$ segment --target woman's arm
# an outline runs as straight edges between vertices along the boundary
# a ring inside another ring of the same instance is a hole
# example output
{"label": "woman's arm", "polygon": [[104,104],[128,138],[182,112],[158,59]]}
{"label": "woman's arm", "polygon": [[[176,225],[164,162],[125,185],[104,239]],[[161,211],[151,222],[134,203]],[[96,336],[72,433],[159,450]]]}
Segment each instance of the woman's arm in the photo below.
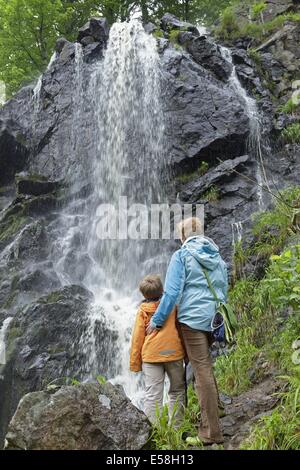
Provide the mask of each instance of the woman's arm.
{"label": "woman's arm", "polygon": [[164,323],[174,308],[177,303],[178,305],[183,290],[185,279],[185,272],[184,265],[181,259],[180,250],[179,250],[174,253],[172,257],[167,271],[163,296],[157,309],[151,320],[150,324],[152,328],[158,328],[162,327]]}

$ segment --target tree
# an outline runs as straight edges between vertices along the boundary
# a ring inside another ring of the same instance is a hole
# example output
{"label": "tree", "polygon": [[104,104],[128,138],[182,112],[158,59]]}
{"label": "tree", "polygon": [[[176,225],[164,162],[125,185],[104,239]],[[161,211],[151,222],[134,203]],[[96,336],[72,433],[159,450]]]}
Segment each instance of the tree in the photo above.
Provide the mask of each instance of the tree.
{"label": "tree", "polygon": [[22,82],[31,79],[44,69],[52,53],[54,47],[55,39],[58,33],[58,18],[63,14],[61,0],[47,0],[43,1],[35,0],[11,0],[8,2],[5,0],[0,0],[0,80],[4,81],[8,95],[15,91]]}

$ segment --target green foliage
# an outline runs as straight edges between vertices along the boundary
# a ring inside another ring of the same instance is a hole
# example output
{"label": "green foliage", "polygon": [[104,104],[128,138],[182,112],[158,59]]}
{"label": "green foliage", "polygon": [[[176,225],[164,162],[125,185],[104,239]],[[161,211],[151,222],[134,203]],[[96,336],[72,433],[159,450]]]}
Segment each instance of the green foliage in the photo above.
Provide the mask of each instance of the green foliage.
{"label": "green foliage", "polygon": [[253,427],[249,436],[241,445],[241,448],[247,450],[300,450],[300,431],[299,427],[300,413],[300,365],[294,365],[291,359],[292,351],[291,346],[294,339],[300,336],[300,318],[298,314],[297,318],[293,318],[288,321],[287,327],[275,338],[274,343],[269,347],[270,355],[282,369],[288,371],[287,375],[279,377],[283,382],[284,392],[281,392],[281,402],[269,416],[264,417]]}
{"label": "green foliage", "polygon": [[276,254],[282,249],[288,238],[290,236],[297,231],[297,227],[295,225],[295,215],[300,206],[300,187],[296,186],[278,192],[278,199],[277,199],[273,210],[266,212],[261,212],[253,215],[253,233],[257,240],[253,249],[252,248],[253,253],[262,256],[271,256],[272,254]]}
{"label": "green foliage", "polygon": [[99,374],[96,378],[96,379],[100,385],[104,385],[107,381],[107,380],[104,376],[100,375]]}
{"label": "green foliage", "polygon": [[236,283],[230,294],[230,300],[239,317],[239,330],[236,337],[236,349],[227,357],[221,356],[216,363],[216,371],[220,387],[228,393],[237,394],[247,389],[251,383],[251,376],[248,372],[255,368],[255,362],[262,349],[267,353],[269,345],[273,343],[272,349],[279,351],[279,347],[274,345],[273,340],[279,326],[280,314],[289,309],[295,312],[299,311],[300,299],[300,245],[296,245],[287,249],[279,256],[273,256],[269,267],[264,278],[260,282],[251,280],[242,280]]}
{"label": "green foliage", "polygon": [[283,140],[287,143],[292,143],[297,144],[295,143],[300,143],[300,123],[294,123],[285,128],[282,132],[282,136]]}
{"label": "green foliage", "polygon": [[215,186],[213,185],[203,194],[202,199],[204,199],[208,201],[209,202],[216,202],[219,198],[219,189]]}
{"label": "green foliage", "polygon": [[[250,251],[245,252],[241,243],[236,245],[234,264],[239,280],[229,292],[229,301],[239,318],[239,330],[236,336],[236,347],[228,357],[220,357],[216,362],[216,371],[221,388],[228,393],[238,394],[248,388],[253,378],[257,379],[259,375],[259,369],[255,375],[255,363],[263,349],[266,353],[268,344],[272,343],[280,322],[280,314],[288,309],[296,312],[299,308],[300,302],[300,254],[299,245],[295,245],[285,249],[283,253],[279,254],[290,236],[297,232],[294,222],[295,214],[300,206],[300,188],[296,187],[280,192],[275,206],[272,211],[257,214],[254,222],[253,231],[258,240],[252,249],[256,254],[270,257],[270,265],[264,278],[260,281],[249,278],[244,280],[240,273]],[[282,351],[282,346],[271,347],[273,351]]]}
{"label": "green foliage", "polygon": [[183,439],[183,433],[187,433],[193,437],[197,437],[197,429],[195,425],[199,422],[199,412],[200,412],[198,400],[194,390],[190,385],[188,391],[188,406],[185,410],[185,413],[182,421],[178,427],[175,417],[177,408],[175,405],[173,415],[169,418],[168,406],[165,405],[160,414],[158,409],[156,413],[157,417],[156,422],[153,427],[153,431],[150,439],[155,449],[160,450],[184,450],[188,448],[188,444]]}
{"label": "green foliage", "polygon": [[179,43],[178,42],[178,38],[180,31],[176,29],[172,29],[169,33],[169,41],[173,44]]}
{"label": "green foliage", "polygon": [[[220,20],[220,25],[214,30],[217,36],[224,39],[235,39],[241,37],[250,37],[254,38],[258,41],[263,41],[283,26],[286,21],[299,22],[300,20],[300,14],[292,12],[276,16],[274,19],[266,22],[262,21],[262,14],[265,8],[264,7],[265,2],[258,2],[251,6],[250,7],[250,13],[252,20],[250,21],[239,21],[237,15],[238,7],[243,4],[234,4],[223,11]],[[259,22],[255,21],[251,21],[254,19],[259,19]]]}
{"label": "green foliage", "polygon": [[215,30],[216,35],[220,38],[225,39],[230,39],[236,37],[238,37],[240,33],[240,29],[237,16],[233,8],[231,7],[227,7],[223,12],[220,19],[220,24]]}
{"label": "green foliage", "polygon": [[[278,107],[278,112],[282,112],[288,114],[294,114],[294,113],[299,107],[299,103],[296,103],[294,99],[290,98],[285,104]],[[299,99],[300,97],[300,93],[298,98]]]}
{"label": "green foliage", "polygon": [[27,221],[27,218],[23,216],[14,215],[10,215],[5,222],[1,223],[0,226],[0,242],[9,240],[11,238],[22,228],[24,227]]}
{"label": "green foliage", "polygon": [[6,85],[6,90],[7,96],[11,96],[12,93],[17,90],[20,85],[32,79],[44,69],[52,53],[55,42],[55,38],[59,35],[58,27],[61,23],[63,14],[62,4],[60,0],[47,0],[42,2],[38,0],[11,0],[8,2],[4,0],[0,0],[0,80],[3,80]]}
{"label": "green foliage", "polygon": [[161,32],[163,31],[159,29],[157,30],[156,30],[152,33],[154,37],[159,38],[163,38],[164,36],[163,32]]}
{"label": "green foliage", "polygon": [[64,298],[63,294],[59,291],[54,291],[56,292],[51,292],[51,293],[39,299],[38,302],[42,304],[47,304],[56,303],[64,299]]}
{"label": "green foliage", "polygon": [[248,53],[249,57],[253,60],[256,65],[260,66],[261,64],[261,57],[260,53],[253,48],[250,48],[248,51]]}
{"label": "green foliage", "polygon": [[260,17],[267,7],[267,6],[266,2],[262,1],[258,2],[253,4],[251,8],[251,15],[253,19],[256,19]]}
{"label": "green foliage", "polygon": [[[208,171],[209,167],[208,163],[204,161],[201,161],[199,166],[194,172],[181,175],[177,176],[177,180],[183,184],[188,182],[200,176],[202,176]],[[182,80],[185,77],[181,77]]]}

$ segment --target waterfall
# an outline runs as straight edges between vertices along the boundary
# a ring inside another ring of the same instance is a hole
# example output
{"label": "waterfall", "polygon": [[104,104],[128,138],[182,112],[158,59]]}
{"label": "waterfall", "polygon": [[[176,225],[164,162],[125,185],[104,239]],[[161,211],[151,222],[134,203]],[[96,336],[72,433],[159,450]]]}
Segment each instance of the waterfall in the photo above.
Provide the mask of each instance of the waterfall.
{"label": "waterfall", "polygon": [[[39,77],[33,90],[32,100],[33,106],[33,120],[32,124],[33,128],[33,136],[36,132],[36,127],[38,122],[39,116],[39,114],[41,110],[41,96],[43,81],[43,75],[42,73]],[[51,57],[46,69],[45,73],[50,70],[57,57],[57,53],[55,52],[54,52]],[[34,148],[36,144],[33,140],[33,146]]]}
{"label": "waterfall", "polygon": [[[41,100],[40,101],[42,86],[43,74],[41,74],[38,78],[37,82],[33,90],[33,94],[34,112],[34,117],[38,117],[35,115],[39,112],[40,108]],[[57,56],[58,55],[55,51],[52,55],[48,64],[45,72],[49,71],[51,67],[55,61]]]}
{"label": "waterfall", "polygon": [[264,206],[263,195],[263,180],[268,186],[268,182],[264,167],[261,138],[261,120],[256,101],[255,99],[249,96],[239,80],[230,49],[220,45],[221,56],[232,65],[232,71],[229,80],[229,85],[245,107],[246,112],[249,118],[250,128],[250,132],[248,142],[248,151],[256,157],[257,167],[256,177],[258,186],[257,193],[258,205],[260,210],[262,210]]}
{"label": "waterfall", "polygon": [[[84,179],[91,190],[82,198],[74,197],[62,213],[54,234],[53,257],[56,270],[63,284],[80,283],[93,292],[95,300],[88,313],[88,327],[82,337],[80,345],[87,362],[82,364],[81,377],[89,379],[102,372],[107,378],[123,385],[128,396],[138,404],[140,395],[139,388],[140,378],[129,372],[129,350],[132,328],[140,297],[137,289],[139,282],[144,275],[157,272],[164,273],[167,260],[166,241],[145,239],[98,239],[97,230],[100,220],[99,205],[110,205],[116,212],[124,200],[129,209],[135,204],[150,208],[151,204],[166,202],[165,185],[167,178],[165,158],[167,150],[165,135],[165,122],[162,104],[163,93],[160,69],[160,61],[155,38],[145,32],[140,21],[134,20],[127,23],[116,23],[112,26],[104,58],[91,65],[84,64],[81,46],[77,45],[75,52],[75,71],[73,125],[73,148],[78,160],[80,156],[80,146],[89,146],[91,158],[79,163],[85,166],[83,174],[73,174],[73,182],[78,188]],[[79,133],[80,119],[85,119],[88,108],[88,135]],[[107,332],[104,337],[100,335],[103,329]],[[121,208],[118,217],[125,215]],[[88,71],[88,81],[84,76]]]}
{"label": "waterfall", "polygon": [[232,230],[232,243],[234,250],[236,245],[236,244],[241,242],[242,241],[243,231],[243,224],[240,220],[239,222],[235,222],[231,224]]}
{"label": "waterfall", "polygon": [[7,317],[3,322],[2,326],[0,330],[0,365],[5,365],[6,363],[6,335],[8,328],[10,324],[13,319],[13,317]]}

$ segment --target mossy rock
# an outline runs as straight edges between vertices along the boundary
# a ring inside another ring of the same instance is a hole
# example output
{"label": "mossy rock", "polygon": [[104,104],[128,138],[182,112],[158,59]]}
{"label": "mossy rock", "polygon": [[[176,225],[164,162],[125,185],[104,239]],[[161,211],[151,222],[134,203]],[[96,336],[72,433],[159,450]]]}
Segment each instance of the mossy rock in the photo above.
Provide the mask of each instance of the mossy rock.
{"label": "mossy rock", "polygon": [[8,242],[14,238],[17,234],[26,224],[28,220],[29,219],[25,216],[21,215],[22,216],[15,215],[17,214],[12,214],[2,223],[0,223],[0,243],[3,243]]}
{"label": "mossy rock", "polygon": [[43,304],[49,304],[56,303],[65,299],[65,297],[63,291],[60,290],[60,291],[51,292],[51,293],[43,297],[38,300],[38,303]]}

